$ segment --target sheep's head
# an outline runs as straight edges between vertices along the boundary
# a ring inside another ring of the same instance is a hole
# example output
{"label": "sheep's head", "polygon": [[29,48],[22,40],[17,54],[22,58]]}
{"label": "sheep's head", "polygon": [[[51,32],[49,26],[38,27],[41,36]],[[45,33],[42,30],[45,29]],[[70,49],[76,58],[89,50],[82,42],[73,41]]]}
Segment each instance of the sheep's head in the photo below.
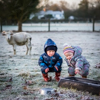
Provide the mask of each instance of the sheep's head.
{"label": "sheep's head", "polygon": [[8,42],[11,38],[13,34],[13,32],[11,31],[7,32],[3,31],[2,34],[4,37],[5,35]]}
{"label": "sheep's head", "polygon": [[6,34],[5,30],[4,32],[3,30],[2,35],[5,36]]}
{"label": "sheep's head", "polygon": [[11,31],[8,32],[4,31],[2,33],[3,36],[10,34],[8,35],[13,35],[13,32]]}

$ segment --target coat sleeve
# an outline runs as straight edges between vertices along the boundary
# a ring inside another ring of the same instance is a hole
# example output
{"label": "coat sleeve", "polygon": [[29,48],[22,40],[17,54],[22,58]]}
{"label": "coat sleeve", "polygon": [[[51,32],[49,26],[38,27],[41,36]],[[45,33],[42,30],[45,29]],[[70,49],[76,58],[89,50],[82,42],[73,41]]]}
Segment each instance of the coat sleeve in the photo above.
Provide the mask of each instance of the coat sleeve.
{"label": "coat sleeve", "polygon": [[71,66],[66,58],[64,59],[69,67]]}
{"label": "coat sleeve", "polygon": [[83,60],[81,59],[77,59],[75,66],[75,69],[77,69],[81,70],[83,67]]}
{"label": "coat sleeve", "polygon": [[54,65],[57,66],[58,68],[61,67],[63,61],[61,57],[59,56],[57,63]]}
{"label": "coat sleeve", "polygon": [[43,56],[40,56],[38,63],[41,68],[41,70],[46,70],[44,69],[48,68],[43,59]]}

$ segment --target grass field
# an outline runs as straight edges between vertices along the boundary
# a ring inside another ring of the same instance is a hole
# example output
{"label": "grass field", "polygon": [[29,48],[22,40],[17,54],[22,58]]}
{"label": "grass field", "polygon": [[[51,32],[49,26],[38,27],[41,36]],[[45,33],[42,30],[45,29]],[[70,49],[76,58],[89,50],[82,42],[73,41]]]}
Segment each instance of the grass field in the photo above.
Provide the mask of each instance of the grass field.
{"label": "grass field", "polygon": [[[100,63],[100,33],[98,32],[32,32],[30,33],[32,36],[32,54],[31,56],[27,55],[25,55],[26,49],[26,47],[24,46],[17,47],[17,55],[13,55],[13,50],[12,46],[8,44],[6,40],[2,34],[0,34],[0,100],[100,100],[100,96],[93,95],[90,93],[82,91],[78,91],[73,89],[67,89],[59,88],[57,87],[58,81],[57,83],[54,79],[54,73],[49,74],[49,76],[52,76],[53,80],[54,81],[48,82],[44,82],[41,73],[40,68],[38,64],[38,60],[40,56],[44,51],[44,44],[48,38],[50,38],[54,40],[58,47],[58,52],[64,60],[64,56],[62,51],[63,49],[63,44],[66,43],[70,44],[71,45],[76,45],[80,46],[83,50],[82,56],[83,54],[89,62],[91,66],[90,67],[90,71],[88,77],[88,79],[92,79],[100,81],[100,69],[97,69],[95,68],[96,64]],[[40,95],[40,89],[44,87],[48,87],[53,88],[57,90],[58,95],[51,95],[53,96],[48,95],[44,96]],[[68,75],[68,71],[67,73],[68,67],[63,59],[62,69],[61,78],[67,77]],[[76,75],[76,77],[81,77],[78,75]],[[8,79],[9,81],[9,82],[7,81]],[[10,81],[9,79],[10,77]],[[12,78],[12,82],[11,80]]]}

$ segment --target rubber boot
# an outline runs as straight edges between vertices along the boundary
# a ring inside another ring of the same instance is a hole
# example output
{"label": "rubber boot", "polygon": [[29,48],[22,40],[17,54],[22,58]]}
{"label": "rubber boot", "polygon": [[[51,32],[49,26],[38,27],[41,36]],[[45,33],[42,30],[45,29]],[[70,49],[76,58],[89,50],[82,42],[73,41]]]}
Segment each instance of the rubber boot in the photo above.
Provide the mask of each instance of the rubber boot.
{"label": "rubber boot", "polygon": [[60,77],[60,72],[55,72],[55,80],[58,82],[60,80],[59,75]]}
{"label": "rubber boot", "polygon": [[51,78],[48,78],[48,74],[42,74],[43,77],[45,82],[51,81]]}

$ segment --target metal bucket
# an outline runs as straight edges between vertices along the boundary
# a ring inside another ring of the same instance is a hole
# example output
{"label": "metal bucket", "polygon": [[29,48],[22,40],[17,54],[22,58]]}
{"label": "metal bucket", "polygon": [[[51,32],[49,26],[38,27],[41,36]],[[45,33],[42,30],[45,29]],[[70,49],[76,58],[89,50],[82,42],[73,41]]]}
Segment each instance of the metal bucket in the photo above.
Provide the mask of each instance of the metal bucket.
{"label": "metal bucket", "polygon": [[40,89],[40,94],[43,95],[48,95],[53,94],[55,90],[52,88],[44,88]]}

